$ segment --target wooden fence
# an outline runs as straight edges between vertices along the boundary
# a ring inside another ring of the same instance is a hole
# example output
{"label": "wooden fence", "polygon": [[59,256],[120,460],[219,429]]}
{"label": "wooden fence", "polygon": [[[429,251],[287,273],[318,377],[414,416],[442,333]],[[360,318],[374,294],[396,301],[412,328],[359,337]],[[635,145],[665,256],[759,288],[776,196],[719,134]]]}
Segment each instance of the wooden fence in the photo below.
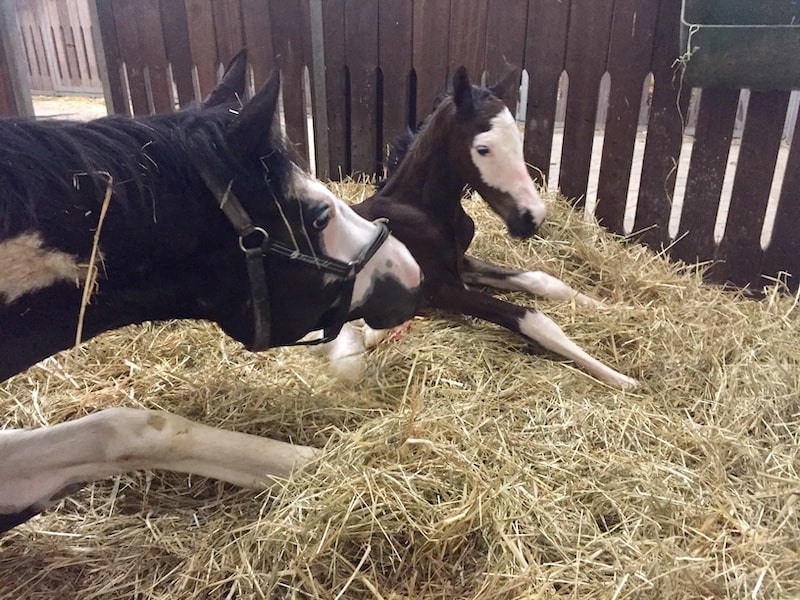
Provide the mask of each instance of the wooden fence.
{"label": "wooden fence", "polygon": [[23,44],[25,65],[28,69],[32,92],[37,93],[64,93],[88,95],[102,95],[103,89],[96,58],[89,8],[89,0],[16,0],[17,18]]}
{"label": "wooden fence", "polygon": [[[93,0],[108,73],[108,93],[115,111],[139,114],[172,109],[205,95],[213,87],[221,66],[244,44],[248,47],[255,82],[262,82],[276,63],[283,71],[285,125],[288,133],[307,157],[311,148],[319,176],[378,171],[385,143],[425,115],[457,66],[465,64],[475,79],[495,80],[511,65],[524,68],[528,82],[524,108],[524,153],[536,172],[547,174],[552,161],[558,162],[560,191],[582,206],[587,193],[593,150],[600,155],[595,215],[612,231],[621,232],[631,180],[639,181],[634,223],[635,237],[655,248],[669,248],[670,256],[688,261],[715,261],[710,276],[715,281],[755,286],[783,271],[794,274],[793,287],[800,276],[800,142],[796,102],[784,91],[752,91],[738,126],[742,133],[737,162],[733,175],[724,237],[716,242],[714,233],[740,101],[740,90],[704,89],[699,99],[678,235],[670,236],[669,222],[691,91],[682,87],[672,64],[679,55],[679,0]],[[760,241],[782,137],[791,138],[791,146],[783,152],[782,178],[772,238],[765,250]],[[608,95],[601,152],[595,150],[596,124],[604,79]],[[567,81],[562,131],[556,131],[556,112],[564,73]],[[645,135],[641,172],[632,173],[637,136]],[[552,156],[556,134],[563,142],[561,156]],[[637,131],[642,118],[647,123],[646,134]],[[787,122],[795,125],[789,137],[784,130]]]}

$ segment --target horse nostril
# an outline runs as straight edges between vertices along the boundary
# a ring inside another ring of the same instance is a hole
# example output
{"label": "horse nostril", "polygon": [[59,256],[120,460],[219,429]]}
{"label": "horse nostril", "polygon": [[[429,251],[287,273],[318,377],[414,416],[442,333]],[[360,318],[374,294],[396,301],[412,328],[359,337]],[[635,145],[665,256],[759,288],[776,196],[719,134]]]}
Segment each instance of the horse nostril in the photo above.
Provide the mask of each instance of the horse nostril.
{"label": "horse nostril", "polygon": [[524,226],[528,227],[532,226],[535,230],[536,225],[534,217],[530,210],[525,210],[523,217]]}
{"label": "horse nostril", "polygon": [[519,214],[519,218],[512,223],[508,223],[509,232],[512,236],[522,239],[526,239],[531,237],[535,234],[538,227],[534,216],[531,211],[526,209]]}

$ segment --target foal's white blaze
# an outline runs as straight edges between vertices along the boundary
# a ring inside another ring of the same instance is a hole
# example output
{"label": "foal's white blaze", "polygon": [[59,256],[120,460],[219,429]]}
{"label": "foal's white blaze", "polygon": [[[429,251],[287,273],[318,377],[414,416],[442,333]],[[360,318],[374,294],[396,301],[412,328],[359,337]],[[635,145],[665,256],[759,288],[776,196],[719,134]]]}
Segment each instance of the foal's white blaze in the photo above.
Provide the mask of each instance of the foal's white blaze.
{"label": "foal's white blaze", "polygon": [[542,224],[546,215],[546,207],[528,173],[524,160],[522,138],[514,118],[507,107],[490,120],[490,129],[475,136],[470,150],[472,159],[479,171],[482,179],[486,184],[509,195],[514,199],[521,214],[527,211],[531,213],[537,226]]}
{"label": "foal's white blaze", "polygon": [[25,233],[16,237],[0,242],[0,298],[4,303],[9,304],[24,295],[50,286],[61,281],[74,282],[77,287],[86,276],[86,269],[80,266],[76,257],[59,251],[44,248],[42,239],[39,233]]}
{"label": "foal's white blaze", "polygon": [[[330,208],[330,222],[322,231],[322,246],[326,256],[346,262],[356,259],[364,248],[374,240],[377,234],[377,226],[359,216],[346,204],[329,191],[323,184],[298,170],[295,175],[295,186],[302,189],[304,197],[325,202]],[[357,308],[367,299],[373,280],[383,275],[393,275],[405,289],[414,289],[421,284],[421,272],[416,262],[406,247],[391,235],[356,277],[351,303],[351,310]]]}

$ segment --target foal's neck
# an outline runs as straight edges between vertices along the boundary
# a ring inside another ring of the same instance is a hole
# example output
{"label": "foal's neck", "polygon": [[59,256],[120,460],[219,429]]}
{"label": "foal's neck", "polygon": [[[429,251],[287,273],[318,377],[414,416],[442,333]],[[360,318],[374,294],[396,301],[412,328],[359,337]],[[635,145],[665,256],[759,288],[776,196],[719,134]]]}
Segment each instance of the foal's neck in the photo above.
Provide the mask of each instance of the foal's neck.
{"label": "foal's neck", "polygon": [[440,106],[431,116],[426,124],[417,135],[397,170],[380,193],[381,196],[390,196],[395,200],[442,211],[449,217],[460,203],[463,190],[467,182],[455,169],[453,157],[450,156],[451,139],[455,133],[455,106],[451,102]]}

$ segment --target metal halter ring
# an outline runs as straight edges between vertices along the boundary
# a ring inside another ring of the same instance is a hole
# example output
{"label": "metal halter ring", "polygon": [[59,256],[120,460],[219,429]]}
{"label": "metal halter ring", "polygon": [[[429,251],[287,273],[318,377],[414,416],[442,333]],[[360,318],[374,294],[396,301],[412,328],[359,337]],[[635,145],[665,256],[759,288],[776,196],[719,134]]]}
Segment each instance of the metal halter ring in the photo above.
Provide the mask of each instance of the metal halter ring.
{"label": "metal halter ring", "polygon": [[[248,232],[240,234],[239,239],[239,248],[245,253],[255,249],[263,249],[269,239],[269,235],[263,227],[256,226],[252,226]],[[245,246],[244,239],[256,233],[262,235],[261,243],[257,245]]]}

